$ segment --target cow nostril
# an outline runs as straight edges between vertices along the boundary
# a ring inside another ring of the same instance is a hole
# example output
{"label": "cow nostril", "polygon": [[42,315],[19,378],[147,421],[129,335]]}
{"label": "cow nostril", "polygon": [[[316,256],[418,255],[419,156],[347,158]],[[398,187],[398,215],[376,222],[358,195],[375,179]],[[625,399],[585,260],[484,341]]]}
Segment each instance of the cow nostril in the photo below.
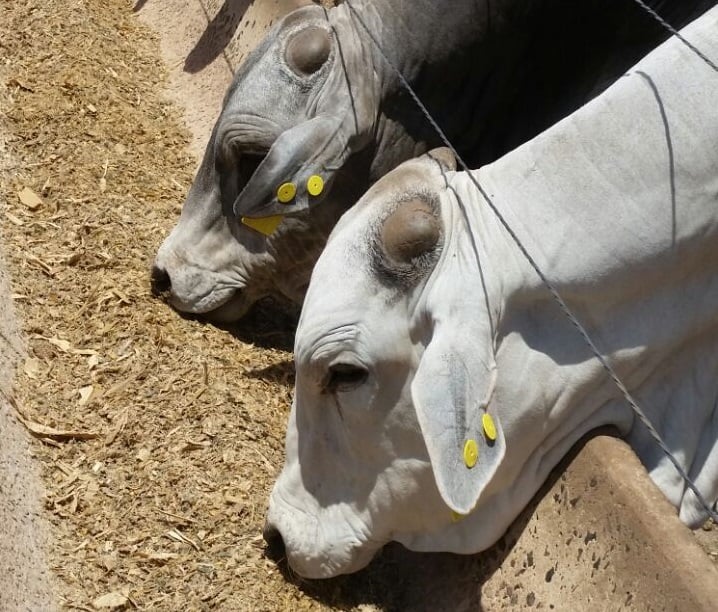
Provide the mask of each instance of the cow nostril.
{"label": "cow nostril", "polygon": [[158,296],[166,295],[171,290],[171,279],[169,273],[164,269],[157,266],[153,266],[151,272],[151,288],[153,295]]}
{"label": "cow nostril", "polygon": [[285,545],[281,534],[278,529],[273,526],[269,523],[266,523],[263,530],[263,537],[267,544],[266,556],[276,562],[279,561],[285,557]]}

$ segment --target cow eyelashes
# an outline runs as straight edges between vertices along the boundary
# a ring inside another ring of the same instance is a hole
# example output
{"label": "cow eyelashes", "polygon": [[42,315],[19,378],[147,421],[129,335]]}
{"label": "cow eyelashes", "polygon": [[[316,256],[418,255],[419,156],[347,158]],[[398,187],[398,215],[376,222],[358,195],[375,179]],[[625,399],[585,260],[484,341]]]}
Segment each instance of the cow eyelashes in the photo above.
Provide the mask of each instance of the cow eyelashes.
{"label": "cow eyelashes", "polygon": [[368,377],[368,372],[365,368],[351,364],[341,363],[330,366],[326,377],[322,385],[324,392],[332,393],[349,391],[354,389],[364,383]]}

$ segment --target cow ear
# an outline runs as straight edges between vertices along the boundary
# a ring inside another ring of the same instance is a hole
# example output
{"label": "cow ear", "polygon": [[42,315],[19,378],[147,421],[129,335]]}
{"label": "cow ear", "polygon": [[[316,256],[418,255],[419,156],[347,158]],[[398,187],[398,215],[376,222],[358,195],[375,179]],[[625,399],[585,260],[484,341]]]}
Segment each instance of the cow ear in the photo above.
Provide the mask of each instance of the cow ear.
{"label": "cow ear", "polygon": [[[342,135],[341,120],[324,116],[313,118],[285,131],[279,136],[240,193],[233,204],[234,215],[256,218],[295,213],[308,208],[319,201],[333,179],[334,169],[341,168],[352,150]],[[288,185],[290,193],[286,196]]]}
{"label": "cow ear", "polygon": [[[481,494],[496,472],[504,457],[506,446],[500,417],[491,402],[498,375],[494,358],[492,323],[481,288],[481,280],[467,276],[467,271],[441,269],[427,300],[428,313],[431,321],[430,339],[421,359],[411,387],[413,402],[426,445],[439,492],[447,505],[456,513],[467,514],[474,508]],[[446,258],[456,264],[465,259],[459,256]],[[463,278],[466,282],[456,282]]]}
{"label": "cow ear", "polygon": [[438,163],[445,171],[455,171],[457,167],[457,161],[452,151],[447,147],[438,147],[427,152],[426,156]]}
{"label": "cow ear", "polygon": [[497,372],[477,357],[477,350],[457,335],[438,329],[424,353],[412,385],[412,397],[440,494],[450,509],[460,514],[468,514],[475,506],[483,490],[493,477],[505,454],[505,441],[499,416],[492,410],[491,397]]}

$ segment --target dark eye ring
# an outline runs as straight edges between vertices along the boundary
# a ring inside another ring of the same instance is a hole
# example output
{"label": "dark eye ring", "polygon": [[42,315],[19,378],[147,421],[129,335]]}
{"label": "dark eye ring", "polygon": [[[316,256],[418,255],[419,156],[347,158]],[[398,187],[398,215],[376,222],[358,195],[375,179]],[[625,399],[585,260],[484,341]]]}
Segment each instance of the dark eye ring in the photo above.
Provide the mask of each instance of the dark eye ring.
{"label": "dark eye ring", "polygon": [[327,375],[323,384],[323,388],[325,392],[333,393],[350,391],[364,383],[368,377],[368,372],[365,368],[352,364],[342,363],[338,363],[329,367]]}

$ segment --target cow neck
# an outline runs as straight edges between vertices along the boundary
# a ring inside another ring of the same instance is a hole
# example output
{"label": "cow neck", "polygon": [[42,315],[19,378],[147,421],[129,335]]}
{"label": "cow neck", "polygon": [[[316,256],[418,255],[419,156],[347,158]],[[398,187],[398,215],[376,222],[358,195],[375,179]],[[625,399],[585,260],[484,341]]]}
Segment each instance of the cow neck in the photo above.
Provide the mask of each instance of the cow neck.
{"label": "cow neck", "polygon": [[387,137],[396,140],[396,132],[404,130],[410,135],[411,156],[416,154],[415,143],[424,143],[429,147],[438,144],[437,137],[403,89],[395,72],[385,61],[351,10],[355,11],[373,35],[392,64],[398,69],[462,153],[469,155],[479,142],[478,136],[495,100],[498,84],[506,80],[508,70],[497,70],[497,66],[506,66],[508,62],[498,60],[505,55],[518,56],[526,44],[521,36],[503,37],[509,19],[500,19],[497,14],[520,2],[504,0],[498,8],[488,2],[490,15],[485,4],[473,2],[458,3],[445,0],[415,0],[411,2],[391,0],[352,0],[351,9],[342,3],[330,14],[338,32],[351,31],[371,55],[374,71],[380,84],[382,105],[378,119],[380,131],[385,128],[384,120],[388,122]]}

